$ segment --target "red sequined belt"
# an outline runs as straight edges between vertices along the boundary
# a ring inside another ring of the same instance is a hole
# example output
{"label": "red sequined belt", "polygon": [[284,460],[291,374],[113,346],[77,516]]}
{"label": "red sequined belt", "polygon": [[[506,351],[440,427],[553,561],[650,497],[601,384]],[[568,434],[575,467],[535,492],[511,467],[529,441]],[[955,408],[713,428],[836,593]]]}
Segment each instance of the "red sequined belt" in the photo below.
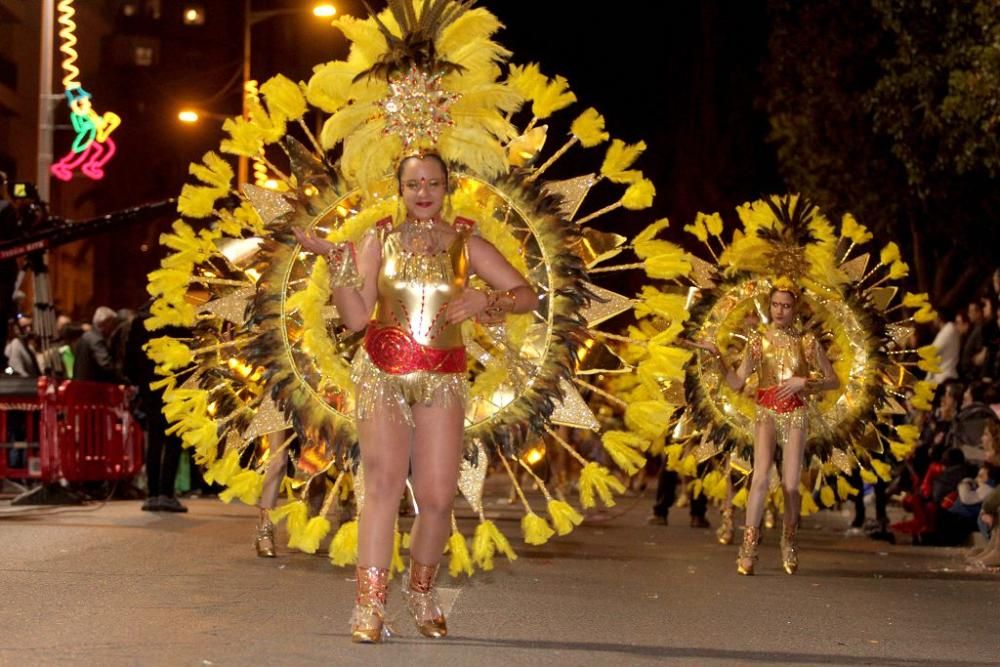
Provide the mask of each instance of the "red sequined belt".
{"label": "red sequined belt", "polygon": [[764,389],[758,389],[756,399],[757,404],[779,414],[790,412],[805,405],[801,398],[796,393],[783,399],[777,398],[777,394],[780,388],[778,385]]}
{"label": "red sequined belt", "polygon": [[373,323],[367,328],[364,344],[369,356],[375,365],[385,372],[396,375],[419,371],[427,371],[443,373],[463,373],[467,370],[465,348],[461,346],[443,349],[434,348],[422,345],[416,341],[407,333],[396,327],[378,327]]}

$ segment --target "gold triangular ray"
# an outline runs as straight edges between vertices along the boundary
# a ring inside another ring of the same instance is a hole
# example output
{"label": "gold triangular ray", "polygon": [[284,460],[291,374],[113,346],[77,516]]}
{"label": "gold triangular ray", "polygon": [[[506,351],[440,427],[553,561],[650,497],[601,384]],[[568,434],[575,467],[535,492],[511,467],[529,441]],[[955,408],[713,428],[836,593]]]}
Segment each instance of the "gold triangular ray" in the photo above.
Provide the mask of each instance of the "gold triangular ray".
{"label": "gold triangular ray", "polygon": [[600,430],[600,425],[593,413],[576,388],[563,378],[560,382],[560,390],[563,396],[562,400],[556,402],[556,406],[549,419],[555,424],[595,431]]}
{"label": "gold triangular ray", "polygon": [[253,419],[241,435],[243,442],[247,442],[257,437],[289,428],[290,425],[271,397],[266,395],[262,400]]}
{"label": "gold triangular ray", "polygon": [[552,194],[557,194],[563,196],[563,201],[560,207],[560,213],[568,220],[573,220],[590,188],[597,182],[595,175],[588,174],[583,176],[561,181],[547,182],[545,186],[546,191]]}
{"label": "gold triangular ray", "polygon": [[632,299],[585,281],[584,286],[602,300],[603,304],[595,299],[585,308],[580,312],[589,327],[593,327],[614,317],[632,308],[635,303]]}
{"label": "gold triangular ray", "polygon": [[873,451],[879,453],[883,452],[883,446],[876,429],[873,425],[869,423],[866,428],[864,433],[861,438],[859,444],[862,448],[868,451]]}
{"label": "gold triangular ray", "polygon": [[239,451],[243,443],[239,434],[234,430],[228,430],[225,442],[225,451]]}
{"label": "gold triangular ray", "polygon": [[202,373],[201,367],[200,367],[191,374],[179,387],[179,389],[188,390],[198,389]]}
{"label": "gold triangular ray", "polygon": [[898,291],[898,288],[894,286],[880,287],[869,289],[866,293],[873,307],[879,310],[884,311],[888,308]]}
{"label": "gold triangular ray", "polygon": [[844,271],[851,281],[856,282],[862,279],[866,272],[870,257],[868,253],[865,253],[840,264],[840,269]]}
{"label": "gold triangular ray", "polygon": [[627,242],[627,238],[618,234],[603,232],[589,228],[584,228],[580,242],[574,247],[574,251],[583,261],[585,266],[589,269],[620,254],[622,250],[621,246]]}
{"label": "gold triangular ray", "polygon": [[458,485],[459,489],[470,505],[477,514],[483,511],[482,497],[485,480],[489,466],[489,461],[483,444],[477,440],[475,444],[478,451],[477,465],[473,466],[467,460],[463,458],[460,468]]}
{"label": "gold triangular ray", "polygon": [[915,328],[913,327],[894,324],[889,324],[887,327],[887,332],[898,346],[904,346],[909,339],[915,332]]}
{"label": "gold triangular ray", "polygon": [[738,472],[744,475],[749,475],[752,470],[752,464],[744,458],[740,457],[735,454],[730,454],[730,469]]}
{"label": "gold triangular ray", "polygon": [[891,395],[886,395],[885,400],[885,406],[882,410],[882,414],[899,415],[906,415],[908,414],[905,408]]}
{"label": "gold triangular ray", "polygon": [[716,284],[714,280],[717,271],[715,265],[692,255],[689,257],[692,268],[690,276],[693,281],[699,288],[706,289],[713,288]]}
{"label": "gold triangular ray", "polygon": [[851,474],[854,467],[854,460],[848,453],[841,449],[835,448],[831,455],[831,460],[834,465],[845,474]]}
{"label": "gold triangular ray", "polygon": [[276,219],[294,210],[293,206],[280,193],[247,183],[242,186],[242,191],[261,218],[265,226],[269,226]]}
{"label": "gold triangular ray", "polygon": [[899,364],[893,364],[885,373],[886,380],[892,385],[897,388],[914,385],[919,380],[907,368]]}
{"label": "gold triangular ray", "polygon": [[248,287],[239,289],[230,295],[209,301],[200,307],[199,312],[214,314],[229,322],[240,325],[244,324],[244,317],[247,306],[255,294],[255,288]]}
{"label": "gold triangular ray", "polygon": [[701,463],[715,456],[718,451],[716,444],[711,440],[706,437],[702,441],[692,452],[699,463]]}
{"label": "gold triangular ray", "polygon": [[545,144],[547,136],[547,125],[540,125],[512,140],[507,148],[508,158],[511,166],[523,167],[530,166],[535,160]]}
{"label": "gold triangular ray", "polygon": [[672,405],[680,406],[686,403],[683,384],[682,382],[670,382],[666,387],[662,389],[665,402],[666,402]]}
{"label": "gold triangular ray", "polygon": [[592,375],[605,373],[614,374],[628,372],[632,368],[607,345],[599,340],[591,339],[588,343],[588,350],[576,369],[577,373],[583,375]]}

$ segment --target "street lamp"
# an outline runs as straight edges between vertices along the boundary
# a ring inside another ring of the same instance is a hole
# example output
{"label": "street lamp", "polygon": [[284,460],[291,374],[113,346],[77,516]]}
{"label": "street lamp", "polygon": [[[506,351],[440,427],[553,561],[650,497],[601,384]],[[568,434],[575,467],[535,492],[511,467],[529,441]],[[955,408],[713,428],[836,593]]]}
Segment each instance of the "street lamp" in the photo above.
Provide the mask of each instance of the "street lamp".
{"label": "street lamp", "polygon": [[186,110],[181,110],[178,114],[178,118],[181,122],[190,124],[197,123],[200,117],[197,111],[188,109],[184,109]]}
{"label": "street lamp", "polygon": [[177,118],[180,122],[187,124],[195,124],[199,122],[203,119],[208,119],[220,121],[226,120],[229,116],[196,108],[183,108],[178,111]]}
{"label": "street lamp", "polygon": [[[292,8],[260,11],[254,12],[251,7],[251,0],[244,0],[244,40],[242,90],[242,114],[244,119],[248,118],[247,89],[248,83],[251,79],[251,29],[253,25],[277,16],[302,13],[309,10],[305,8]],[[333,17],[336,13],[336,9],[331,3],[318,3],[310,10],[314,16],[322,18]],[[240,156],[238,162],[237,185],[247,182],[248,172],[248,160],[246,156]]]}

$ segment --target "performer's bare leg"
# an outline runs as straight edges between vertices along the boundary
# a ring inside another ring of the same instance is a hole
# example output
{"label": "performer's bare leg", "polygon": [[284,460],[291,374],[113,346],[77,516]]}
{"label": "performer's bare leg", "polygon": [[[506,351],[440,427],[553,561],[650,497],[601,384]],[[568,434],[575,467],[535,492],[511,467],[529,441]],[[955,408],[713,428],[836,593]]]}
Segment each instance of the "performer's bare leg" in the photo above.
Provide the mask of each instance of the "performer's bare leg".
{"label": "performer's bare leg", "polygon": [[775,447],[775,426],[772,419],[762,419],[756,426],[754,450],[754,465],[746,511],[746,526],[759,528],[762,518],[766,499],[769,489],[769,476],[774,457]]}
{"label": "performer's bare leg", "polygon": [[450,519],[457,485],[463,445],[464,409],[460,403],[414,407],[413,413],[416,426],[412,458],[413,489],[418,512],[411,534],[410,551],[411,559],[409,571],[404,579],[403,593],[420,633],[431,638],[444,637],[447,633],[447,625],[435,591],[436,574],[445,544],[450,534]]}
{"label": "performer's bare leg", "polygon": [[799,489],[803,466],[806,436],[805,429],[795,428],[790,430],[783,454],[782,481],[784,496],[784,518],[781,545],[782,566],[788,574],[795,574],[798,566],[798,556],[796,542],[796,534],[801,507],[801,494]]}
{"label": "performer's bare leg", "polygon": [[271,456],[266,467],[261,495],[258,502],[259,516],[256,531],[255,546],[258,557],[271,558],[276,557],[275,531],[269,515],[269,510],[274,509],[280,493],[281,483],[285,476],[288,458],[288,448],[280,446],[284,440],[284,431],[266,435],[271,449]]}
{"label": "performer's bare leg", "polygon": [[754,453],[754,469],[747,503],[745,531],[737,562],[738,572],[745,575],[753,575],[760,535],[760,525],[769,488],[769,476],[775,452],[775,425],[772,419],[762,419],[756,426]]}
{"label": "performer's bare leg", "polygon": [[436,564],[441,558],[445,544],[450,534],[450,520],[457,484],[463,446],[464,418],[464,407],[456,403],[448,406],[414,406],[413,413],[416,426],[412,458],[413,489],[419,512],[411,533],[410,554],[415,561],[425,564]]}
{"label": "performer's bare leg", "polygon": [[364,478],[364,503],[359,516],[358,535],[359,567],[387,569],[392,556],[395,525],[408,472],[410,448],[413,430],[400,415],[396,406],[378,405],[367,420],[357,421]]}
{"label": "performer's bare leg", "polygon": [[794,428],[789,431],[788,440],[783,449],[782,474],[782,482],[784,497],[784,524],[793,525],[797,524],[801,508],[801,494],[799,489],[801,480],[803,465],[805,442],[805,429]]}

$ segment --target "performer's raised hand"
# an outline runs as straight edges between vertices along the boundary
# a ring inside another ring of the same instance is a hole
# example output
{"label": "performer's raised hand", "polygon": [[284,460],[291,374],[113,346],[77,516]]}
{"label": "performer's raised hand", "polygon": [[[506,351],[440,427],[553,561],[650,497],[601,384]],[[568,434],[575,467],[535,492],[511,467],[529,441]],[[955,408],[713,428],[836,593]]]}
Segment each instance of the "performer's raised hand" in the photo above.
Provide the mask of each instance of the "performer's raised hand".
{"label": "performer's raised hand", "polygon": [[705,340],[696,340],[678,339],[679,344],[685,347],[699,349],[709,352],[712,355],[720,358],[721,354],[717,346],[713,342]]}
{"label": "performer's raised hand", "polygon": [[293,228],[293,233],[301,246],[307,251],[314,254],[324,256],[330,253],[337,246],[332,242],[327,240],[314,233],[306,232],[297,228]]}

